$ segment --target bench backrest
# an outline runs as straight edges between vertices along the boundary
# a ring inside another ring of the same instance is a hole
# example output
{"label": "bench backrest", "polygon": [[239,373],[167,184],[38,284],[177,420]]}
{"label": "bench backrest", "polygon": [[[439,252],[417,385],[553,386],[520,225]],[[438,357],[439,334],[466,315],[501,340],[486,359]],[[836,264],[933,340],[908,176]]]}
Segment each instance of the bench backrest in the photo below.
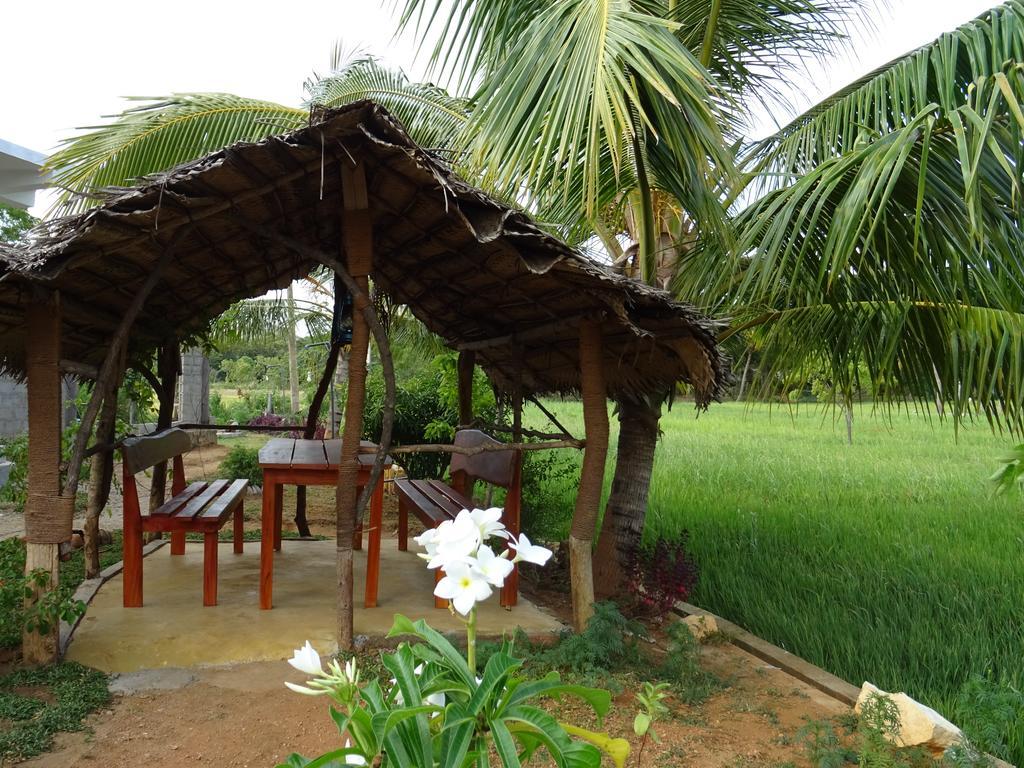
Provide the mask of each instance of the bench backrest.
{"label": "bench backrest", "polygon": [[126,475],[133,475],[143,471],[159,463],[167,461],[191,450],[191,440],[187,432],[178,428],[171,428],[152,435],[125,439],[121,450]]}
{"label": "bench backrest", "polygon": [[[510,449],[505,451],[491,450],[472,455],[453,453],[450,464],[450,472],[454,475],[460,471],[471,478],[478,479],[491,484],[507,488],[511,487],[516,480],[519,458],[518,451]],[[503,445],[480,430],[457,430],[454,439],[454,445],[467,448],[473,448],[483,445]]]}

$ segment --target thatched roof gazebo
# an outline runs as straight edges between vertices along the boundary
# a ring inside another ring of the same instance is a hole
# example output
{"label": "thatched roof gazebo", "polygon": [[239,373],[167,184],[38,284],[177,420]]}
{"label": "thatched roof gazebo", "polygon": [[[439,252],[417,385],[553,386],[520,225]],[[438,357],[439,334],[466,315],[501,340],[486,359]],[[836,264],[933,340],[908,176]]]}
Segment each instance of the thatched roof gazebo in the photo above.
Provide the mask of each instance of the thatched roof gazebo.
{"label": "thatched roof gazebo", "polygon": [[[97,380],[72,457],[72,469],[86,458],[86,439],[99,415],[101,425],[127,364],[206,329],[210,321],[236,301],[282,287],[322,265],[332,268],[356,299],[350,377],[339,487],[339,550],[356,513],[355,487],[345,473],[355,468],[369,335],[386,344],[368,286],[408,310],[459,353],[463,371],[479,363],[497,388],[517,402],[532,394],[577,393],[583,396],[586,425],[584,467],[573,526],[574,549],[588,565],[607,446],[607,396],[667,390],[682,381],[690,383],[699,406],[720,394],[729,373],[715,343],[715,325],[688,305],[594,264],[535,225],[528,217],[461,181],[439,157],[415,145],[397,122],[378,105],[364,102],[314,115],[308,128],[251,144],[238,144],[148,180],[135,188],[111,191],[103,204],[83,214],[44,223],[20,246],[0,251],[0,370],[28,377],[30,408],[29,502],[26,511],[30,564],[56,570],[56,545],[70,534],[69,508],[77,489],[77,470],[59,486],[59,379],[63,372]],[[580,587],[590,575],[574,573],[574,587]]]}

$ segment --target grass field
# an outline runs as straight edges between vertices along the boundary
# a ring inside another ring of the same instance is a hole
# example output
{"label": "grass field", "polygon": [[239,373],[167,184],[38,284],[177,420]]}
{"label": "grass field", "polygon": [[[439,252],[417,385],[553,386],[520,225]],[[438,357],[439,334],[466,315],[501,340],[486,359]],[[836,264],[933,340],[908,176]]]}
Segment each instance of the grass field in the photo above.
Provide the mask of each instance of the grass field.
{"label": "grass field", "polygon": [[[812,405],[799,410],[719,404],[695,420],[691,405],[681,403],[661,421],[665,434],[658,449],[646,535],[673,537],[686,528],[703,572],[694,601],[854,683],[869,680],[887,690],[903,690],[954,717],[953,698],[971,674],[987,674],[1024,689],[1024,497],[992,498],[987,480],[1011,439],[993,435],[985,423],[962,429],[957,438],[950,425],[905,413],[888,420],[866,409],[855,416],[854,445],[846,445],[845,424]],[[573,431],[582,432],[578,404],[553,403],[557,415]],[[1007,736],[1015,762],[1024,762],[1024,716],[1021,712],[1016,728]],[[559,491],[562,504],[570,505],[574,484],[565,481]]]}

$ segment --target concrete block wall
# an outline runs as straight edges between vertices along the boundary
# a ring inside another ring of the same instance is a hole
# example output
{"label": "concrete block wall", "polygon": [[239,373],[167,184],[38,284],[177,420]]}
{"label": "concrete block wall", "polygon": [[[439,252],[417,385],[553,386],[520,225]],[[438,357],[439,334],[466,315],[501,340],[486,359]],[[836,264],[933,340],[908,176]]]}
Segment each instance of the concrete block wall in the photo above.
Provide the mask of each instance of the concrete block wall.
{"label": "concrete block wall", "polygon": [[0,437],[7,437],[16,435],[26,432],[28,428],[27,411],[27,392],[24,384],[5,376],[0,376]]}
{"label": "concrete block wall", "polygon": [[199,349],[189,349],[182,354],[182,370],[180,385],[179,419],[187,423],[210,423],[209,396],[210,362]]}

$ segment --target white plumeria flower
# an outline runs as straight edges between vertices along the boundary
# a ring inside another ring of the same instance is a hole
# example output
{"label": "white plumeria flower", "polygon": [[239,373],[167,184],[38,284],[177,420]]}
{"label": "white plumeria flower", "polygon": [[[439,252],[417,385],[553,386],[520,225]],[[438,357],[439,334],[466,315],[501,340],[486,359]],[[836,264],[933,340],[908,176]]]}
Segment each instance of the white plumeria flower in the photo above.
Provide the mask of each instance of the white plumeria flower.
{"label": "white plumeria flower", "polygon": [[509,534],[505,526],[501,523],[502,509],[497,507],[485,509],[474,509],[469,513],[480,532],[481,541],[484,542],[492,536],[497,536],[503,538],[508,538]]}
{"label": "white plumeria flower", "polygon": [[545,565],[552,555],[552,551],[542,546],[532,544],[525,533],[519,536],[518,540],[512,537],[512,546],[516,552],[513,562],[527,562],[542,566]]}
{"label": "white plumeria flower", "polygon": [[428,564],[428,568],[432,569],[445,566],[455,562],[467,562],[475,553],[481,543],[480,530],[468,510],[461,510],[454,520],[447,520],[441,523],[436,529],[436,547],[434,555]]}
{"label": "white plumeria flower", "polygon": [[463,615],[468,615],[476,603],[489,597],[492,591],[487,581],[480,572],[464,562],[452,562],[445,567],[445,576],[437,584],[434,591],[434,595],[441,598],[451,600],[456,611]]}
{"label": "white plumeria flower", "polygon": [[475,567],[491,585],[501,588],[505,580],[513,570],[514,566],[507,558],[496,555],[487,545],[481,545],[478,551]]}
{"label": "white plumeria flower", "polygon": [[[346,755],[344,762],[345,765],[360,766],[367,766],[368,764],[365,758],[360,755]],[[351,741],[346,738],[345,747],[346,749],[351,748]]]}
{"label": "white plumeria flower", "polygon": [[285,686],[294,692],[305,695],[314,696],[326,695],[330,692],[326,689],[315,689],[285,681]]}
{"label": "white plumeria flower", "polygon": [[426,550],[425,554],[419,552],[418,556],[429,561],[433,559],[437,553],[438,533],[437,528],[431,528],[413,539],[415,543]]}
{"label": "white plumeria flower", "polygon": [[311,676],[323,675],[323,670],[321,660],[319,655],[307,640],[303,647],[295,650],[292,658],[287,662],[296,669]]}

